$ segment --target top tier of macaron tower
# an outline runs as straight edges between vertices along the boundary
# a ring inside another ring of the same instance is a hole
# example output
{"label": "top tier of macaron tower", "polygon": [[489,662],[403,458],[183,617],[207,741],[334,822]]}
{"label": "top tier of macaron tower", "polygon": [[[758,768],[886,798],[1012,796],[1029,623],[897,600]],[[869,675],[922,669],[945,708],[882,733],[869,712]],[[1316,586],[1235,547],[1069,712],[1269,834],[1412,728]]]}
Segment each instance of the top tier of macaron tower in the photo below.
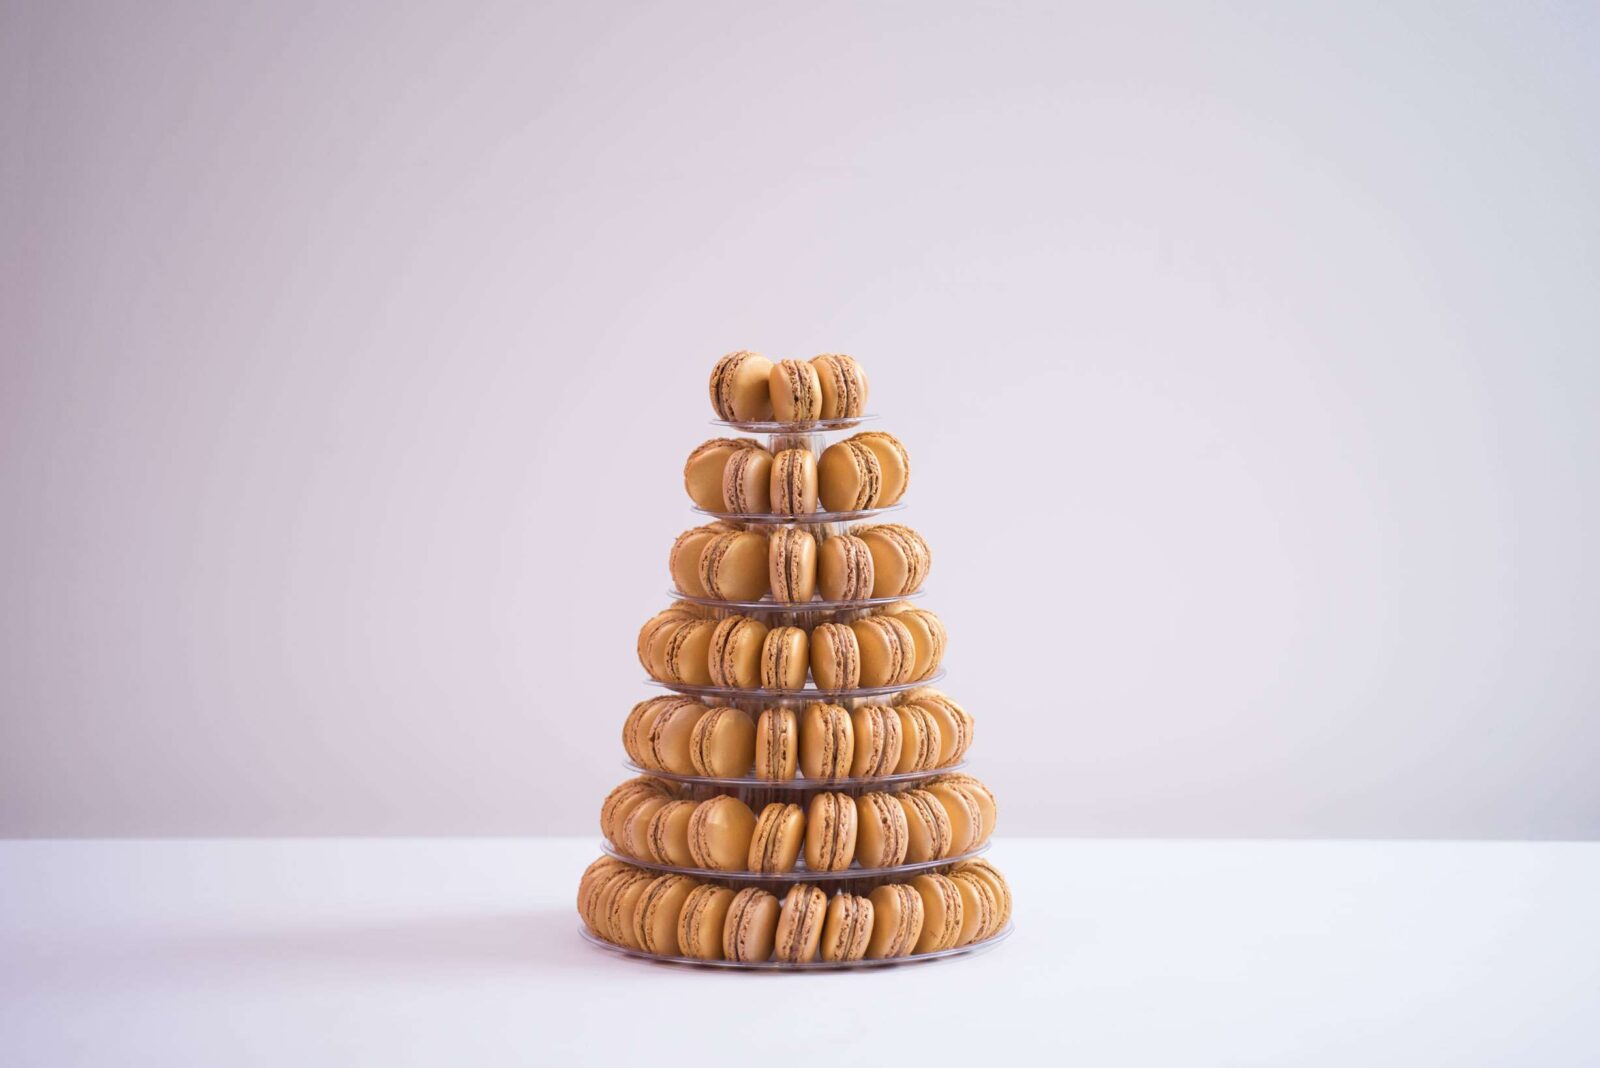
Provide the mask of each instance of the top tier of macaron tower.
{"label": "top tier of macaron tower", "polygon": [[855,968],[954,957],[992,946],[1011,933],[1012,890],[986,854],[997,816],[994,794],[965,769],[977,722],[940,688],[949,632],[921,597],[933,558],[926,538],[895,517],[911,487],[911,449],[868,412],[869,380],[860,362],[841,354],[775,361],[741,350],[716,361],[708,385],[719,433],[691,450],[683,470],[685,490],[702,523],[680,534],[666,555],[670,603],[641,627],[636,654],[657,694],[640,701],[622,720],[625,779],[601,803],[602,855],[582,874],[576,898],[583,936],[596,945],[631,956],[702,966],[797,969]]}

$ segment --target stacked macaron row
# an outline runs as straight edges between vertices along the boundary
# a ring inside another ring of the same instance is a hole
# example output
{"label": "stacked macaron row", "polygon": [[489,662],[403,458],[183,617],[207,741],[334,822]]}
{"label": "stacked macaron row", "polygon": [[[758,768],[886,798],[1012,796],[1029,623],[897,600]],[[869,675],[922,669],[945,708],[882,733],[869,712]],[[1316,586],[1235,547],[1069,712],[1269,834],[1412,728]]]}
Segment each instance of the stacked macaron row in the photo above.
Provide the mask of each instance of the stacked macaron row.
{"label": "stacked macaron row", "polygon": [[921,589],[931,567],[931,549],[919,533],[901,524],[870,524],[820,540],[811,530],[793,525],[775,530],[745,529],[721,521],[687,530],[676,539],[669,554],[669,570],[678,593],[689,598],[739,603],[758,601],[769,596],[775,605],[804,607],[820,593],[822,601],[839,603],[907,597]]}
{"label": "stacked macaron row", "polygon": [[893,506],[902,499],[909,485],[910,461],[906,447],[890,433],[868,430],[825,448],[819,457],[803,445],[771,452],[749,437],[707,439],[690,454],[684,466],[684,484],[691,501],[703,511],[719,515],[804,518],[820,511],[827,513],[854,513]]}
{"label": "stacked macaron row", "polygon": [[764,708],[756,716],[732,706],[709,706],[677,693],[638,702],[624,721],[621,738],[627,755],[638,768],[682,777],[751,778],[765,782],[804,780],[820,783],[910,775],[955,766],[963,760],[975,734],[975,720],[963,707],[938,690],[922,687],[897,694],[892,705],[861,703],[850,711],[837,704],[815,702],[798,711],[782,707]]}
{"label": "stacked macaron row", "polygon": [[882,883],[863,895],[842,890],[831,896],[812,884],[795,884],[781,899],[761,887],[732,888],[683,875],[649,872],[605,856],[590,865],[580,880],[576,907],[593,936],[637,952],[702,961],[796,964],[896,959],[978,945],[1004,931],[1011,918],[1012,894],[1006,880],[993,865],[979,858],[917,875],[904,882]]}
{"label": "stacked macaron row", "polygon": [[719,419],[730,422],[799,424],[860,418],[864,414],[869,390],[868,378],[858,362],[846,354],[822,354],[807,361],[786,359],[774,362],[756,352],[740,351],[723,356],[714,367],[709,382],[710,403]]}
{"label": "stacked macaron row", "polygon": [[772,626],[746,614],[711,619],[695,606],[680,602],[649,619],[639,631],[637,650],[640,662],[653,679],[668,685],[797,693],[805,688],[808,674],[817,690],[833,692],[906,686],[931,677],[938,670],[947,646],[947,633],[937,614],[901,601],[850,622],[825,622],[808,629],[793,625]]}
{"label": "stacked macaron row", "polygon": [[708,871],[777,874],[792,873],[803,856],[806,871],[812,874],[843,872],[855,865],[870,870],[922,864],[971,854],[986,845],[998,816],[994,795],[980,780],[965,774],[947,774],[898,792],[872,791],[855,796],[841,791],[818,792],[806,806],[777,800],[762,806],[759,813],[737,795],[719,794],[699,801],[687,798],[675,784],[644,775],[626,781],[607,795],[601,809],[600,827],[614,850],[646,864]]}

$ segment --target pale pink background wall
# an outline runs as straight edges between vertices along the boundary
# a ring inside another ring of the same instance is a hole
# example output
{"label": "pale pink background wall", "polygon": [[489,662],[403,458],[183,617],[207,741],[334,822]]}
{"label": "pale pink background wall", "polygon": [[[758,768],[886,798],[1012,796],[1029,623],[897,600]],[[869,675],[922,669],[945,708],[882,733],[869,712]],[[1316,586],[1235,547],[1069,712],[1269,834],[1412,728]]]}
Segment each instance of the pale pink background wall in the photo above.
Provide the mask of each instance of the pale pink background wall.
{"label": "pale pink background wall", "polygon": [[936,551],[930,600],[954,632],[948,688],[980,718],[975,768],[1000,790],[1009,833],[1555,836],[1600,834],[1600,584],[1596,567],[1600,381],[1600,31],[1593,6],[890,4],[5,4],[0,37],[0,834],[32,835],[591,832],[600,795],[620,777],[617,725],[643,691],[631,649],[638,622],[662,603],[668,543],[691,520],[677,480],[683,454],[709,433],[702,380],[718,353],[747,345],[781,356],[845,349],[868,363],[877,407],[914,452],[911,512]]}

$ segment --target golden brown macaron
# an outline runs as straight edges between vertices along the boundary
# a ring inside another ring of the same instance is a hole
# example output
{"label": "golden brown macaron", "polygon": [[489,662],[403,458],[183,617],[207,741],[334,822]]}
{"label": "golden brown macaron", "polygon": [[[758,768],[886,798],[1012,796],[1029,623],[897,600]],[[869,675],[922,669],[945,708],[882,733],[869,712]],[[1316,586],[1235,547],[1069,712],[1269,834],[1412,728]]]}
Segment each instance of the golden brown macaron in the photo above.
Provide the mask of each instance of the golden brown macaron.
{"label": "golden brown macaron", "polygon": [[653,817],[674,799],[663,794],[643,798],[636,804],[630,807],[616,825],[618,836],[612,843],[620,853],[642,860],[649,858],[648,832]]}
{"label": "golden brown macaron", "polygon": [[878,507],[881,491],[881,471],[877,454],[863,442],[851,439],[834,443],[824,450],[818,461],[819,500],[824,510],[831,512],[851,512]]}
{"label": "golden brown macaron", "polygon": [[978,858],[955,865],[954,871],[969,871],[986,880],[995,892],[999,911],[994,923],[994,931],[998,932],[1010,921],[1012,910],[1012,893],[1008,883],[1000,872],[986,859]]}
{"label": "golden brown macaron", "polygon": [[950,782],[964,788],[977,805],[980,811],[982,828],[979,838],[980,842],[987,841],[994,831],[997,821],[997,800],[993,792],[980,779],[964,773],[951,773],[930,781],[928,785],[932,785],[937,782]]}
{"label": "golden brown macaron", "polygon": [[871,596],[874,585],[874,561],[866,543],[860,538],[846,533],[825,539],[817,551],[817,585],[825,600],[834,601],[864,600]]}
{"label": "golden brown macaron", "polygon": [[919,939],[924,922],[924,910],[921,896],[912,886],[901,883],[888,883],[875,888],[869,896],[873,909],[873,926],[866,953],[866,959],[880,959],[906,956],[913,952]]}
{"label": "golden brown macaron", "polygon": [[727,913],[734,896],[732,889],[712,884],[700,884],[690,891],[680,911],[677,934],[677,942],[680,955],[699,960],[723,960],[723,934]]}
{"label": "golden brown macaron", "polygon": [[943,805],[925,789],[912,789],[894,795],[905,813],[908,831],[908,845],[905,856],[906,863],[918,863],[935,860],[951,855],[954,832],[949,816]]}
{"label": "golden brown macaron", "polygon": [[639,898],[657,874],[630,867],[621,872],[601,889],[596,905],[597,933],[614,944],[640,948],[634,941],[632,920]]}
{"label": "golden brown macaron", "polygon": [[638,766],[649,768],[649,759],[645,745],[648,735],[649,725],[660,708],[663,698],[655,697],[638,702],[631,709],[622,726],[621,737],[623,747],[630,760]]}
{"label": "golden brown macaron", "polygon": [[872,904],[867,897],[841,892],[829,901],[823,928],[820,950],[821,960],[833,962],[862,960],[865,955],[873,925],[874,916]]}
{"label": "golden brown macaron", "polygon": [[677,936],[679,919],[685,900],[697,884],[691,877],[677,874],[662,874],[648,884],[637,902],[633,918],[633,938],[645,952],[667,956],[677,955],[678,949]]}
{"label": "golden brown macaron", "polygon": [[590,864],[585,870],[580,878],[576,900],[576,907],[586,926],[593,930],[595,925],[591,921],[591,908],[594,895],[599,885],[604,879],[625,867],[624,863],[609,856],[603,855]]}
{"label": "golden brown macaron", "polygon": [[1000,907],[993,890],[987,881],[978,877],[976,873],[968,871],[953,871],[950,877],[957,886],[962,900],[963,922],[957,945],[967,945],[987,937],[998,929],[997,919]]}
{"label": "golden brown macaron", "polygon": [[786,423],[810,422],[819,418],[822,402],[822,389],[817,370],[810,362],[787,359],[774,364],[769,373],[769,393],[775,421]]}
{"label": "golden brown macaron", "polygon": [[961,783],[933,781],[925,788],[945,809],[950,821],[952,832],[949,856],[958,856],[972,851],[982,844],[983,817],[981,809],[971,791]]}
{"label": "golden brown macaron", "polygon": [[912,593],[922,587],[931,565],[931,553],[924,539],[910,528],[899,524],[878,524],[856,528],[852,533],[868,548],[872,562],[873,583],[870,596],[877,598],[901,597]]}
{"label": "golden brown macaron", "polygon": [[901,694],[901,703],[918,705],[926,710],[938,727],[940,738],[940,756],[937,766],[944,767],[959,762],[971,746],[976,723],[963,708],[940,691],[924,686]]}
{"label": "golden brown macaron", "polygon": [[646,742],[647,767],[683,775],[695,775],[691,753],[693,735],[699,720],[708,710],[703,704],[691,700],[663,702],[659,712],[652,719]]}
{"label": "golden brown macaron", "polygon": [[750,844],[746,866],[748,871],[763,872],[787,872],[792,870],[799,856],[805,833],[805,815],[799,805],[794,803],[772,802],[764,807],[758,817]]}
{"label": "golden brown macaron", "polygon": [[897,685],[911,681],[916,655],[914,640],[908,628],[898,617],[890,615],[875,615],[856,620],[849,625],[855,635],[860,657],[860,685],[865,688]]}
{"label": "golden brown macaron", "polygon": [[664,632],[669,632],[686,621],[697,618],[691,605],[681,602],[649,618],[640,628],[637,644],[639,662],[647,673],[655,676],[656,659],[653,652],[655,645]]}
{"label": "golden brown macaron", "polygon": [[780,907],[778,900],[774,895],[757,887],[748,887],[737,892],[728,906],[723,933],[723,957],[729,961],[766,962],[772,954]]}
{"label": "golden brown macaron", "polygon": [[746,776],[754,762],[756,725],[747,713],[739,708],[720,706],[711,708],[700,717],[691,738],[690,755],[695,774],[709,777],[732,778]]}
{"label": "golden brown macaron", "polygon": [[679,867],[694,867],[695,861],[688,845],[688,824],[697,805],[695,801],[680,799],[671,801],[657,810],[651,819],[645,835],[644,859],[652,859],[658,863],[673,865]]}
{"label": "golden brown macaron", "polygon": [[749,438],[715,438],[702,443],[689,456],[684,467],[684,481],[687,494],[696,506],[707,512],[720,512],[724,510],[723,479],[728,459],[737,452],[746,449],[760,449],[759,443]]}
{"label": "golden brown macaron", "polygon": [[930,611],[910,608],[905,601],[883,607],[882,614],[894,616],[904,624],[912,635],[915,652],[912,680],[926,678],[936,670],[942,658],[946,642],[945,631],[937,616]]}
{"label": "golden brown macaron", "polygon": [[682,624],[670,634],[661,653],[660,680],[699,686],[711,685],[712,675],[709,669],[708,655],[717,624],[710,620],[692,620]]}
{"label": "golden brown macaron", "polygon": [[845,354],[821,354],[810,361],[818,374],[821,396],[818,418],[826,420],[857,418],[865,414],[869,391],[869,385],[865,372],[856,360]]}
{"label": "golden brown macaron", "polygon": [[809,779],[824,780],[848,777],[854,754],[854,735],[850,713],[841,706],[822,702],[815,702],[808,705],[801,714],[799,725],[799,763],[801,772]]}
{"label": "golden brown macaron", "polygon": [[878,465],[879,475],[879,492],[874,507],[885,507],[898,503],[909,485],[910,469],[909,455],[903,444],[895,437],[887,432],[875,430],[860,432],[848,440],[865,446],[873,453]]}
{"label": "golden brown macaron", "polygon": [[924,923],[913,952],[920,953],[934,952],[955,947],[959,943],[963,929],[963,898],[954,880],[948,876],[936,873],[928,873],[914,877],[910,884],[919,894],[923,901]]}
{"label": "golden brown macaron", "polygon": [[811,634],[811,674],[818,690],[832,691],[853,689],[860,685],[861,667],[861,652],[855,633],[848,624],[830,622],[816,625]]}
{"label": "golden brown macaron", "polygon": [[771,420],[773,413],[770,390],[770,376],[773,366],[771,361],[757,353],[739,350],[720,358],[710,375],[709,392],[712,406],[718,417],[726,421],[757,422]]}
{"label": "golden brown macaron", "polygon": [[708,659],[710,683],[716,686],[741,689],[757,689],[760,684],[763,646],[768,633],[768,626],[754,618],[736,615],[728,617],[716,623],[709,642]]}
{"label": "golden brown macaron", "polygon": [[804,688],[809,664],[809,639],[806,631],[797,626],[778,626],[770,629],[763,643],[761,673],[761,687],[773,690],[796,691]]}
{"label": "golden brown macaron", "polygon": [[776,515],[803,516],[816,512],[818,497],[817,463],[814,455],[808,448],[789,448],[775,453],[770,475],[770,495],[771,512]]}
{"label": "golden brown macaron", "polygon": [[689,848],[697,866],[706,870],[735,871],[743,870],[747,861],[756,819],[749,806],[737,798],[727,795],[719,795],[700,802],[690,819],[688,827]]}
{"label": "golden brown macaron", "polygon": [[730,524],[719,521],[713,524],[702,525],[683,532],[674,542],[669,554],[669,572],[678,591],[690,597],[710,597],[700,577],[700,558],[707,544],[717,536],[733,529]]}
{"label": "golden brown macaron", "polygon": [[635,877],[647,874],[636,867],[618,861],[602,870],[598,870],[586,889],[581,890],[580,911],[591,932],[607,941],[611,940],[607,919],[610,903],[621,886]]}
{"label": "golden brown macaron", "polygon": [[827,910],[827,897],[821,889],[807,884],[798,884],[790,888],[783,901],[775,936],[774,953],[776,959],[789,963],[805,963],[815,959],[820,942]]}
{"label": "golden brown macaron", "polygon": [[774,602],[803,604],[812,600],[817,590],[817,544],[812,532],[800,527],[781,527],[769,537],[769,583]]}
{"label": "golden brown macaron", "polygon": [[858,821],[856,859],[862,867],[872,869],[896,866],[904,862],[908,843],[908,830],[904,809],[892,795],[881,792],[871,792],[861,795],[857,800]]}
{"label": "golden brown macaron", "polygon": [[807,869],[816,872],[842,871],[849,867],[854,858],[858,833],[857,807],[854,798],[844,792],[820,792],[813,797],[808,807],[804,848]]}
{"label": "golden brown macaron", "polygon": [[920,705],[908,704],[895,707],[895,711],[901,721],[902,735],[901,757],[896,767],[896,773],[905,773],[929,770],[939,767],[941,741],[938,726],[928,711]]}
{"label": "golden brown macaron", "polygon": [[771,512],[771,476],[773,461],[772,454],[761,448],[751,448],[737,451],[729,455],[724,468],[722,485],[723,509],[726,513],[742,515],[767,514]]}
{"label": "golden brown macaron", "polygon": [[769,588],[768,559],[768,538],[763,532],[733,530],[715,535],[703,547],[699,563],[699,578],[701,586],[709,596],[728,601],[756,601],[765,596]]}
{"label": "golden brown macaron", "polygon": [[754,777],[767,780],[784,781],[795,779],[798,757],[798,731],[795,713],[790,709],[779,707],[768,707],[761,712],[755,727]]}
{"label": "golden brown macaron", "polygon": [[621,783],[610,792],[603,801],[600,816],[600,827],[605,838],[615,844],[619,834],[618,823],[641,801],[650,796],[660,796],[671,799],[672,795],[660,780],[639,776]]}
{"label": "golden brown macaron", "polygon": [[851,718],[855,743],[849,774],[852,778],[880,777],[892,774],[901,757],[902,736],[899,716],[885,705],[861,704],[852,711]]}

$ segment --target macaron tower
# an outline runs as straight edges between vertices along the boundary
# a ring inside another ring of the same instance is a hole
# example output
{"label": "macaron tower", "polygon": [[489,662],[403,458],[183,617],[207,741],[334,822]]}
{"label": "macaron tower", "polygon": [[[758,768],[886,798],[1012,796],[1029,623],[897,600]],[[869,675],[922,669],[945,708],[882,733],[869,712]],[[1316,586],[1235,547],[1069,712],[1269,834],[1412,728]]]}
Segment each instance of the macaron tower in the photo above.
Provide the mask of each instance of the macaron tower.
{"label": "macaron tower", "polygon": [[990,947],[1011,933],[1012,889],[986,855],[998,812],[993,791],[965,770],[977,723],[967,710],[938,687],[949,634],[939,616],[921,601],[933,554],[926,539],[896,516],[911,485],[911,453],[897,436],[869,425],[867,373],[847,354],[776,360],[741,350],[718,359],[708,381],[718,434],[689,451],[683,470],[685,490],[701,522],[679,535],[666,554],[670,603],[640,627],[636,654],[655,691],[621,717],[627,776],[599,804],[603,854],[579,878],[577,906],[586,940],[626,955],[684,964],[767,969],[834,969],[948,958]]}

